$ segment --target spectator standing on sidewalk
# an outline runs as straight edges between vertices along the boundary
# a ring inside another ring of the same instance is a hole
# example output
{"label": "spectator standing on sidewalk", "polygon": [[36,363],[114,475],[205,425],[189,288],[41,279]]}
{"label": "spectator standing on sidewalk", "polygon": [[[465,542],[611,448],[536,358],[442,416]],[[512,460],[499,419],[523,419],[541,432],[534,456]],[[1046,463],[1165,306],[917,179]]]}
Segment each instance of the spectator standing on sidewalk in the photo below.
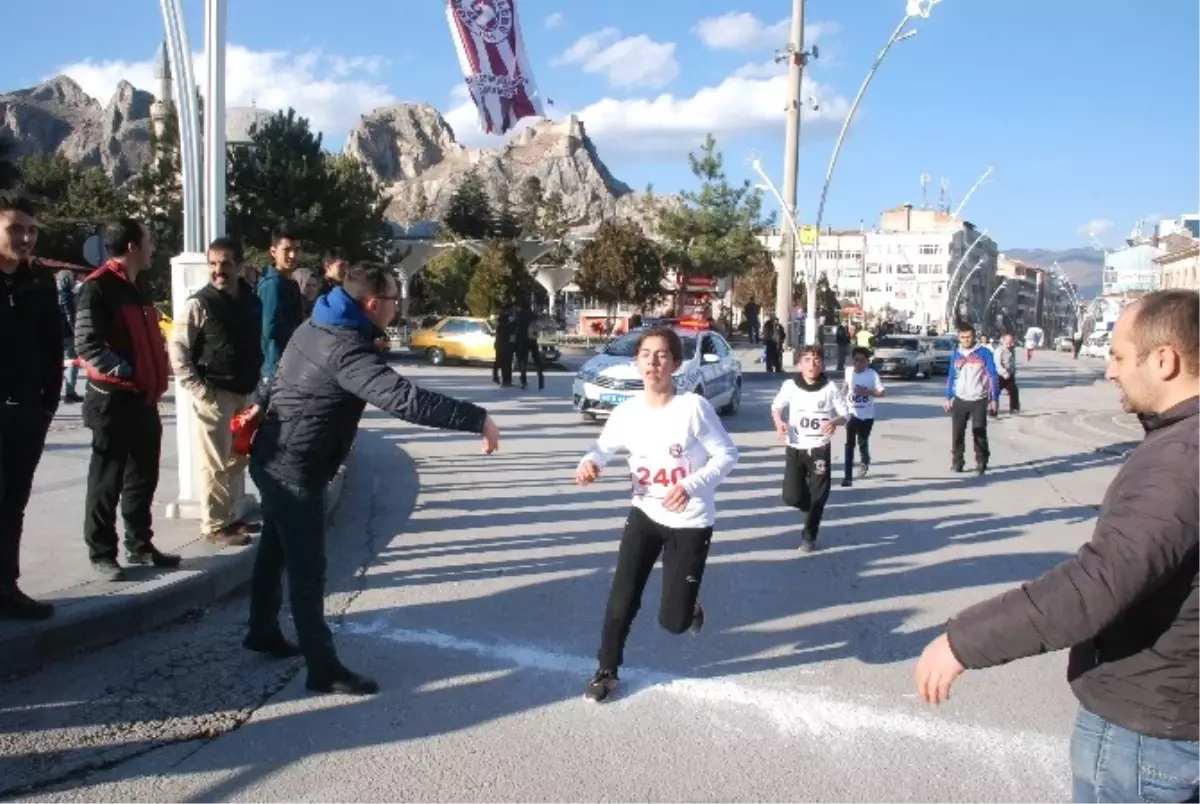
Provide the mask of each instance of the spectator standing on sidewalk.
{"label": "spectator standing on sidewalk", "polygon": [[175,375],[181,386],[189,393],[198,424],[196,431],[201,462],[200,480],[201,532],[208,541],[223,545],[246,545],[255,529],[236,516],[236,507],[243,495],[246,458],[233,452],[233,438],[230,425],[233,417],[247,406],[248,395],[258,386],[262,361],[261,342],[261,302],[240,276],[236,245],[229,239],[217,238],[206,249],[210,282],[186,301],[184,315],[176,321],[169,349]]}
{"label": "spectator standing on sidewalk", "polygon": [[282,355],[293,334],[305,318],[305,306],[299,285],[293,279],[293,273],[299,266],[301,247],[298,237],[284,224],[273,229],[270,251],[274,264],[265,271],[257,286],[257,293],[262,305],[262,327],[261,346],[263,357],[261,376],[265,380],[273,376]]}
{"label": "spectator standing on sidewalk", "polygon": [[110,259],[85,279],[78,298],[75,337],[76,352],[84,362],[88,380],[82,410],[83,424],[92,430],[92,452],[88,471],[84,531],[93,568],[100,577],[113,581],[123,580],[125,574],[117,561],[116,511],[119,501],[123,520],[127,563],[176,568],[181,557],[160,552],[153,546],[152,503],[159,480],[162,428],[157,405],[168,388],[169,369],[166,348],[155,308],[138,284],[151,264],[155,244],[149,230],[137,220],[125,218],[105,226],[104,245]]}
{"label": "spectator standing on sidewalk", "polygon": [[1198,418],[1200,399],[1200,298],[1195,291],[1169,290],[1152,293],[1125,309],[1116,324],[1106,376],[1120,388],[1124,410],[1139,414],[1146,432],[1143,442],[1128,457],[1106,493],[1091,540],[1074,557],[1025,585],[960,612],[925,650],[915,669],[920,697],[935,704],[948,698],[952,684],[964,670],[991,667],[1026,657],[1070,647],[1067,676],[1080,705],[1070,749],[1075,802],[1196,801],[1200,791],[1200,708],[1198,642],[1198,532],[1200,525]]}
{"label": "spectator standing on sidewalk", "polygon": [[0,194],[0,343],[4,344],[0,366],[0,554],[0,618],[32,620],[49,618],[54,612],[54,606],[31,599],[18,588],[20,547],[25,511],[31,492],[33,479],[43,451],[47,430],[58,406],[63,374],[61,322],[54,284],[49,274],[30,266],[38,235],[35,205],[28,199],[8,191]]}
{"label": "spectator standing on sidewalk", "polygon": [[[998,379],[998,386],[1000,391],[1006,391],[1008,395],[1010,414],[1020,414],[1020,405],[1019,390],[1016,377],[1017,367],[1015,340],[1013,333],[1006,332],[1002,335],[1000,344],[995,351],[995,362]],[[993,416],[998,415],[998,407],[991,412]]]}
{"label": "spectator standing on sidewalk", "polygon": [[347,261],[340,250],[334,249],[327,253],[323,261],[323,274],[320,278],[320,289],[318,295],[323,295],[342,285],[349,265]]}
{"label": "spectator standing on sidewalk", "polygon": [[82,401],[76,390],[79,372],[74,344],[74,334],[76,314],[77,291],[79,284],[73,271],[64,269],[56,274],[55,281],[57,293],[57,299],[62,321],[63,356],[65,371],[65,384],[63,390],[62,402],[69,404],[76,404]]}
{"label": "spectator standing on sidewalk", "polygon": [[[303,653],[308,667],[307,689],[323,693],[373,694],[378,684],[353,672],[340,663],[324,616],[325,530],[325,499],[327,486],[348,454],[367,402],[392,416],[423,426],[483,434],[485,455],[497,450],[498,430],[483,408],[417,387],[392,370],[374,344],[375,334],[395,316],[398,300],[398,282],[385,266],[352,267],[343,286],[320,298],[311,318],[297,330],[271,383],[261,386],[259,399],[267,408],[253,446],[251,472],[261,496],[264,521],[252,576],[249,631],[242,645],[248,649],[281,658]],[[291,607],[300,649],[286,640],[277,622],[282,603],[282,574],[287,569]]]}
{"label": "spectator standing on sidewalk", "polygon": [[753,295],[743,309],[743,314],[747,324],[747,332],[750,344],[755,344],[759,343],[765,335],[761,332],[760,325],[761,307]]}

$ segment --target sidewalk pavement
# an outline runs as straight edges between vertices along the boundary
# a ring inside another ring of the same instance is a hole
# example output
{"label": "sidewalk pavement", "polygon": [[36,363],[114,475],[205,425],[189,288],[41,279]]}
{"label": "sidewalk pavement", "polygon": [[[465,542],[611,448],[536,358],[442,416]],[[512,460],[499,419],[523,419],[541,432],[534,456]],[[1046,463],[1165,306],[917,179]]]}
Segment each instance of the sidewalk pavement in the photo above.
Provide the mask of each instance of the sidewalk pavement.
{"label": "sidewalk pavement", "polygon": [[[79,405],[62,405],[51,426],[26,513],[21,555],[21,588],[33,598],[56,604],[56,615],[47,621],[25,623],[0,620],[0,676],[26,672],[65,656],[104,645],[172,621],[192,610],[209,605],[235,592],[249,581],[257,541],[243,547],[220,547],[207,542],[200,534],[198,520],[171,520],[165,516],[165,506],[177,498],[179,486],[176,451],[175,408],[173,392],[164,399],[161,473],[154,508],[155,545],[162,551],[182,554],[184,560],[178,570],[164,570],[151,567],[127,567],[127,581],[114,583],[94,579],[82,533],[91,433],[81,422]],[[344,469],[330,487],[329,511],[336,505],[344,478]],[[252,482],[247,478],[247,493],[254,493]]]}

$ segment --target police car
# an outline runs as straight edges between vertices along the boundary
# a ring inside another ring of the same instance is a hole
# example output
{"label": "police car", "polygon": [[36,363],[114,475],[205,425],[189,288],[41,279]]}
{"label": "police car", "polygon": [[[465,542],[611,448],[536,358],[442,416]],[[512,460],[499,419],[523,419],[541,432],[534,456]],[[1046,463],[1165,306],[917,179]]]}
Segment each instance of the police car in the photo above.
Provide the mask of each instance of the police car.
{"label": "police car", "polygon": [[[683,346],[683,362],[673,375],[676,390],[680,393],[694,392],[705,396],[722,415],[735,414],[740,406],[742,391],[741,365],[727,341],[718,332],[675,327],[675,332],[680,336]],[[605,417],[617,406],[643,389],[643,382],[634,363],[636,344],[642,332],[634,331],[610,342],[578,371],[573,386],[573,407],[588,420]]]}

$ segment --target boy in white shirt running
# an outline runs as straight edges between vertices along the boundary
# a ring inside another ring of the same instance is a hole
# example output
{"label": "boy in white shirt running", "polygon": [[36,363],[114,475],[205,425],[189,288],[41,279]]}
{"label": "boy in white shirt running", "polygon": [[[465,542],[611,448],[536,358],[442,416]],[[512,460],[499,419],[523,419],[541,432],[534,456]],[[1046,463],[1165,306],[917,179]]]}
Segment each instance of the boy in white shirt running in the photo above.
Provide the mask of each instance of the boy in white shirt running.
{"label": "boy in white shirt running", "polygon": [[737,462],[738,452],[708,400],[693,393],[676,395],[672,375],[684,359],[681,338],[671,329],[656,326],[640,335],[634,358],[644,383],[644,391],[615,407],[598,440],[576,468],[577,483],[588,486],[617,452],[628,452],[633,505],[625,524],[603,626],[598,657],[599,667],[587,686],[586,697],[600,703],[617,687],[624,647],[650,574],[661,553],[664,562],[659,622],[669,633],[699,632],[705,613],[697,601],[715,522],[715,490]]}
{"label": "boy in white shirt running", "polygon": [[[846,399],[841,390],[825,376],[823,356],[818,346],[805,346],[798,350],[799,373],[792,379],[785,381],[771,405],[771,412],[776,431],[787,446],[782,492],[784,503],[806,514],[800,550],[807,553],[814,549],[821,520],[831,487],[831,437],[838,425],[844,424],[848,415]],[[785,422],[782,414],[786,408],[788,417]]]}
{"label": "boy in white shirt running", "polygon": [[870,350],[857,346],[852,353],[852,367],[846,371],[843,389],[851,416],[846,426],[845,469],[842,487],[852,487],[852,474],[855,448],[857,443],[861,459],[858,476],[863,479],[867,476],[871,460],[869,442],[875,419],[875,398],[885,396],[885,389],[877,373],[869,367]]}

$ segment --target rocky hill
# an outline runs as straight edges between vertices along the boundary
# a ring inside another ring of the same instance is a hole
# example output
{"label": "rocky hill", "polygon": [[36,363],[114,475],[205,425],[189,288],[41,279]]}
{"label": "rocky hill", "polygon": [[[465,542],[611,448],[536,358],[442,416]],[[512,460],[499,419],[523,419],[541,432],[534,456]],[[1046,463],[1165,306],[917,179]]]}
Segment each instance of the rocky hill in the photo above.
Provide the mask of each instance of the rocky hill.
{"label": "rocky hill", "polygon": [[419,218],[422,201],[428,206],[424,217],[439,217],[463,176],[472,169],[479,174],[493,199],[506,197],[515,202],[517,190],[528,177],[538,177],[544,193],[561,192],[569,222],[576,226],[595,222],[615,215],[635,217],[637,213],[637,196],[629,187],[615,178],[604,164],[578,118],[572,116],[565,121],[542,120],[514,135],[506,145],[498,149],[473,149],[458,143],[451,127],[434,107],[422,104],[402,104],[380,108],[363,117],[348,137],[345,152],[359,159],[393,198],[388,215],[401,222]]}
{"label": "rocky hill", "polygon": [[71,78],[58,76],[35,87],[0,95],[0,132],[10,135],[17,142],[16,155],[21,156],[33,153],[59,152],[75,163],[101,167],[120,184],[140,170],[150,157],[150,129],[149,112],[153,96],[123,81],[105,107],[89,96]]}
{"label": "rocky hill", "polygon": [[1079,248],[1056,251],[1043,249],[1014,249],[1007,248],[1003,249],[1007,257],[1036,264],[1047,268],[1057,261],[1064,274],[1076,285],[1078,294],[1081,299],[1091,298],[1100,294],[1102,285],[1103,263],[1103,254],[1097,250],[1088,248]]}

